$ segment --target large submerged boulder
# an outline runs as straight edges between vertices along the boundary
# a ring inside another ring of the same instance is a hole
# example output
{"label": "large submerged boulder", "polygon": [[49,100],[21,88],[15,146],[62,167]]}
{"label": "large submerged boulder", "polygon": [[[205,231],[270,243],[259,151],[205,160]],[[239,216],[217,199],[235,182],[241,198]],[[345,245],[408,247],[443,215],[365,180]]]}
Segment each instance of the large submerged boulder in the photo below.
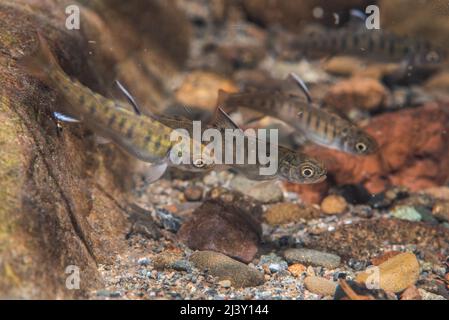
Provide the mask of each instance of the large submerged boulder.
{"label": "large submerged boulder", "polygon": [[[114,96],[114,81],[123,74],[121,67],[126,64],[128,70],[135,70],[124,81],[131,88],[136,88],[136,96],[147,103],[149,94],[157,93],[155,103],[165,99],[163,86],[166,74],[161,71],[162,66],[175,72],[182,59],[169,53],[179,52],[175,44],[185,48],[187,40],[169,28],[161,35],[177,38],[165,47],[162,43],[152,54],[150,58],[130,61],[129,57],[151,49],[151,42],[145,47],[127,46],[120,37],[116,38],[109,15],[102,16],[74,1],[28,1],[24,0],[14,1],[0,0],[0,86],[1,90],[0,109],[0,236],[0,298],[62,298],[85,297],[89,292],[102,284],[97,269],[98,264],[110,262],[123,249],[124,239],[130,227],[126,212],[126,193],[132,185],[131,178],[136,162],[113,145],[97,145],[92,133],[79,124],[58,124],[51,115],[61,102],[56,92],[17,68],[16,60],[33,53],[36,47],[36,29],[44,34],[62,67],[67,73],[95,91],[107,96]],[[74,4],[81,7],[81,30],[67,30],[66,25],[66,6]],[[175,14],[164,5],[164,9],[146,12],[143,18],[134,3],[130,3],[129,10],[137,10],[131,16],[148,20],[170,18]],[[77,291],[65,284],[71,274],[79,267],[80,287]],[[122,21],[123,25],[129,24],[127,31],[131,39],[139,39],[139,29],[134,29],[129,21]],[[159,1],[147,1],[156,7],[161,5]],[[102,6],[103,1],[94,1],[89,4]],[[154,73],[154,78],[148,77],[148,73]],[[111,11],[116,8],[107,4]]]}

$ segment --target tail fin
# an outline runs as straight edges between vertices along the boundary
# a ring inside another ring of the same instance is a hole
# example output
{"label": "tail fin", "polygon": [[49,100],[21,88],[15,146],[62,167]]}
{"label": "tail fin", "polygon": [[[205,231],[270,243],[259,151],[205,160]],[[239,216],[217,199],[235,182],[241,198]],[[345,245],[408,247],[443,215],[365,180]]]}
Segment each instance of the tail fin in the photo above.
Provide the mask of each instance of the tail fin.
{"label": "tail fin", "polygon": [[35,53],[29,56],[25,57],[18,61],[18,65],[31,75],[45,82],[49,82],[50,78],[49,75],[53,72],[61,69],[46,40],[38,31],[37,35],[38,41],[38,48]]}

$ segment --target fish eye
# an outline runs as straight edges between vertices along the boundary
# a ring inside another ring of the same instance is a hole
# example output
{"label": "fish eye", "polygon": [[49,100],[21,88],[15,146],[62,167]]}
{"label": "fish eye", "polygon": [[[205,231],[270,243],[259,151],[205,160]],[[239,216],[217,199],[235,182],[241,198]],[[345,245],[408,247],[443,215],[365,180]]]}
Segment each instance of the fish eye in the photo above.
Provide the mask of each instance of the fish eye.
{"label": "fish eye", "polygon": [[308,166],[307,166],[303,168],[302,167],[301,174],[306,178],[311,178],[314,174],[314,169]]}
{"label": "fish eye", "polygon": [[367,148],[366,144],[360,142],[356,144],[356,150],[361,153],[366,151],[367,149]]}
{"label": "fish eye", "polygon": [[198,168],[203,168],[206,164],[204,160],[202,159],[196,159],[193,163],[194,166]]}

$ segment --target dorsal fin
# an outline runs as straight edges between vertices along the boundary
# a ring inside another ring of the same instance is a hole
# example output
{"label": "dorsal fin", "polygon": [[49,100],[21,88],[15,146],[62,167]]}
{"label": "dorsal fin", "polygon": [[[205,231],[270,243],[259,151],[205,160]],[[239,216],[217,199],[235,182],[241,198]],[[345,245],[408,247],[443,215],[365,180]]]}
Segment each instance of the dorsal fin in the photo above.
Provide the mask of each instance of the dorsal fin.
{"label": "dorsal fin", "polygon": [[313,102],[311,96],[310,92],[307,86],[303,80],[296,74],[294,73],[290,73],[288,77],[288,79],[290,79],[296,83],[305,95],[309,104]]}
{"label": "dorsal fin", "polygon": [[77,119],[59,112],[53,112],[53,116],[58,120],[64,122],[74,123],[78,123],[81,122]]}
{"label": "dorsal fin", "polygon": [[122,92],[133,107],[134,110],[137,115],[141,115],[141,111],[139,106],[132,95],[129,92],[120,82],[121,81],[116,80],[115,82],[120,90]]}
{"label": "dorsal fin", "polygon": [[217,107],[215,111],[212,123],[212,125],[218,128],[219,129],[237,129],[243,132],[243,131],[231,118],[220,106],[217,106]]}

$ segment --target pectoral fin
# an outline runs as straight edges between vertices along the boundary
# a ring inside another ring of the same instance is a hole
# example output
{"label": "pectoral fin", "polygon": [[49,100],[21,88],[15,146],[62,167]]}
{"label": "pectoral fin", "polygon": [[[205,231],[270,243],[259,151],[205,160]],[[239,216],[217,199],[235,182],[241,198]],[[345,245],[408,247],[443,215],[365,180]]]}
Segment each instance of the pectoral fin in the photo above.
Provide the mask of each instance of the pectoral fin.
{"label": "pectoral fin", "polygon": [[80,122],[79,120],[61,113],[57,112],[53,112],[53,116],[58,120],[64,122],[74,123],[78,123]]}

